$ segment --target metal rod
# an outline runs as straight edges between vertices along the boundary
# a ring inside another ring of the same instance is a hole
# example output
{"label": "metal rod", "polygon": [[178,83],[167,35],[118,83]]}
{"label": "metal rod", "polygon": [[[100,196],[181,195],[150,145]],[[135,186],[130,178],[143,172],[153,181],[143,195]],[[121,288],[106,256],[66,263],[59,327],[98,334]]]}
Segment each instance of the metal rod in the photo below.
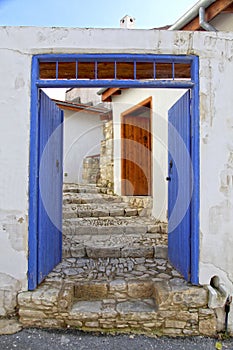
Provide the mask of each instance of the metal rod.
{"label": "metal rod", "polygon": [[117,63],[115,60],[114,65],[114,79],[117,79]]}
{"label": "metal rod", "polygon": [[80,87],[107,87],[107,88],[111,87],[134,88],[132,87],[145,88],[154,88],[158,87],[165,88],[186,88],[188,89],[194,87],[194,82],[190,81],[156,80],[147,81],[133,80],[122,80],[118,79],[114,80],[97,80],[93,79],[87,80],[78,80],[78,81],[74,79],[70,80],[57,80],[37,80],[36,83],[37,87],[43,88],[48,87],[77,87],[77,85]]}
{"label": "metal rod", "polygon": [[76,61],[76,81],[78,78],[78,61]]}
{"label": "metal rod", "polygon": [[134,61],[134,78],[136,81],[137,77],[137,63],[138,62]]}
{"label": "metal rod", "polygon": [[58,61],[56,61],[56,79],[58,79],[58,75],[59,65]]}
{"label": "metal rod", "polygon": [[156,63],[154,60],[153,65],[153,77],[155,81],[156,79]]}
{"label": "metal rod", "polygon": [[98,63],[99,62],[95,61],[95,79],[98,79]]}
{"label": "metal rod", "polygon": [[154,60],[161,63],[169,63],[173,61],[177,63],[191,63],[195,56],[191,55],[168,55],[162,54],[160,55],[150,54],[145,55],[139,54],[84,54],[40,54],[34,56],[41,62],[54,62],[58,61],[67,62],[73,62],[77,61],[82,62],[93,62],[97,60],[100,62],[132,62],[136,60],[138,62],[153,62]]}

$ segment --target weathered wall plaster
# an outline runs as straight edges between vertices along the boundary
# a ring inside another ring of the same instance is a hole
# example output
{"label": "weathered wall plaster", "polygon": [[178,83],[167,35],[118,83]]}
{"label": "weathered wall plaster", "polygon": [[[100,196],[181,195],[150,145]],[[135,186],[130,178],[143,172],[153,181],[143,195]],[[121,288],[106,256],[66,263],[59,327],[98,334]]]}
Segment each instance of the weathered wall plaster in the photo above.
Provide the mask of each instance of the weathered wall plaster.
{"label": "weathered wall plaster", "polygon": [[103,123],[100,119],[100,116],[97,114],[82,112],[64,111],[64,172],[64,182],[69,183],[78,183],[82,182],[82,178],[83,160],[86,156],[91,155],[100,154],[100,145],[103,138]]}
{"label": "weathered wall plaster", "polygon": [[[1,95],[0,100],[1,118],[0,141],[0,211],[1,215],[0,244],[0,272],[7,284],[7,275],[16,280],[17,290],[27,290],[27,234],[29,154],[30,100],[30,87],[31,59],[33,54],[44,53],[145,53],[168,54],[195,54],[200,56],[200,132],[201,171],[200,242],[200,284],[208,284],[212,275],[219,275],[220,279],[224,282],[229,293],[233,293],[232,238],[233,220],[231,212],[232,196],[230,177],[226,177],[226,172],[231,170],[232,115],[233,37],[233,32],[220,32],[216,33],[204,32],[186,32],[143,30],[105,29],[87,29],[0,27],[1,75]],[[233,321],[230,316],[230,326],[233,331]],[[23,230],[19,220],[24,222],[25,226]],[[6,224],[16,225],[14,229]],[[15,236],[19,241],[15,243]]]}

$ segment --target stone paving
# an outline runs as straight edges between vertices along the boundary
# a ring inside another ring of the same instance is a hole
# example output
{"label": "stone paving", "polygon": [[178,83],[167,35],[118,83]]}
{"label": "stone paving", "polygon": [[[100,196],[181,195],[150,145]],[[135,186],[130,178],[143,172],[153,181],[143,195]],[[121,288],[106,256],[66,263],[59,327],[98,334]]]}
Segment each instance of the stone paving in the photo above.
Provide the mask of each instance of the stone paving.
{"label": "stone paving", "polygon": [[[179,278],[183,281],[182,276],[171,266],[167,260],[160,258],[147,258],[142,257],[138,258],[99,258],[95,259],[89,258],[66,258],[50,273],[46,279],[46,283],[52,283],[55,281],[64,280],[71,282],[76,282],[85,280],[90,281],[121,279],[122,278],[126,280],[137,279],[146,279],[148,278],[153,281],[165,280],[169,280],[173,278]],[[162,256],[164,252],[158,252],[158,256]]]}
{"label": "stone paving", "polygon": [[155,256],[155,247],[167,245],[167,227],[166,223],[160,223],[151,216],[151,198],[147,197],[122,197],[103,194],[99,192],[102,190],[91,185],[88,186],[66,185],[64,189],[63,228],[63,257],[83,257],[96,258],[100,257],[104,258],[111,257],[151,257]]}
{"label": "stone paving", "polygon": [[[213,336],[216,331],[216,318],[213,310],[208,308],[208,292],[206,288],[189,285],[167,260],[167,227],[165,223],[158,222],[149,214],[151,201],[147,198],[125,198],[101,195],[100,190],[92,186],[73,186],[65,186],[64,203],[65,216],[63,229],[64,238],[63,261],[48,275],[44,281],[35,291],[19,293],[18,302],[20,321],[24,327],[73,327],[83,330],[118,332],[146,333],[152,335],[165,335],[174,336],[201,335]],[[110,215],[114,202],[115,210],[121,211],[121,216]],[[98,198],[102,206],[97,206]],[[79,215],[86,210],[86,215]],[[101,216],[96,215],[101,210]],[[82,210],[81,205],[86,206]]]}

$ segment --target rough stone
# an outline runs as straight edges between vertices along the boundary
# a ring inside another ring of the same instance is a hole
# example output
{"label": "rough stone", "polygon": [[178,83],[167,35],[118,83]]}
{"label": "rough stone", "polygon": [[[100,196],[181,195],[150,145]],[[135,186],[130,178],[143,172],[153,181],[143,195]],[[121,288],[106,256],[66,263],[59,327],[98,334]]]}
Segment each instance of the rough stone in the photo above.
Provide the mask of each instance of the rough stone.
{"label": "rough stone", "polygon": [[175,328],[173,329],[179,328],[183,329],[185,327],[186,323],[187,322],[182,321],[174,320],[167,319],[165,322],[165,327],[168,328]]}
{"label": "rough stone", "polygon": [[73,257],[77,258],[81,258],[86,256],[86,251],[84,246],[79,246],[75,247],[71,247],[70,250],[70,255]]}
{"label": "rough stone", "polygon": [[107,284],[105,283],[91,283],[85,282],[87,283],[81,283],[76,285],[75,288],[75,292],[74,294],[77,299],[82,300],[94,300],[106,298],[108,291]]}
{"label": "rough stone", "polygon": [[150,298],[152,295],[153,291],[153,287],[151,283],[145,282],[141,282],[133,281],[128,283],[128,293],[131,298],[142,298],[140,299]]}
{"label": "rough stone", "polygon": [[209,319],[201,320],[199,322],[199,332],[201,335],[210,336],[214,336],[216,333],[216,329],[217,325],[216,318],[213,317]]}
{"label": "rough stone", "polygon": [[167,259],[168,257],[168,250],[167,246],[163,245],[156,245],[154,248],[154,255],[156,258]]}
{"label": "rough stone", "polygon": [[126,291],[127,288],[126,281],[122,280],[114,280],[110,282],[109,286],[109,290],[111,291],[115,291],[119,292]]}
{"label": "rough stone", "polygon": [[119,302],[117,306],[117,310],[119,313],[123,313],[140,312],[154,312],[155,310],[156,309],[152,306],[140,300],[136,301],[127,301],[120,303]]}
{"label": "rough stone", "polygon": [[21,283],[11,276],[3,273],[0,273],[0,316],[6,316],[11,314],[14,313],[16,305],[17,305],[17,293],[21,288]]}
{"label": "rough stone", "polygon": [[136,216],[138,214],[138,210],[133,208],[125,208],[125,215],[128,216]]}
{"label": "rough stone", "polygon": [[177,328],[166,328],[163,330],[163,334],[169,336],[178,336],[182,334],[182,330]]}
{"label": "rough stone", "polygon": [[94,247],[89,246],[87,247],[86,248],[86,253],[89,258],[103,258],[112,257],[116,257],[116,258],[121,256],[121,252],[119,247],[108,247],[102,246],[104,247],[92,246]]}
{"label": "rough stone", "polygon": [[46,314],[42,311],[35,310],[31,309],[20,309],[19,312],[20,317],[27,318],[42,319],[46,318]]}
{"label": "rough stone", "polygon": [[124,209],[122,208],[110,208],[109,215],[112,216],[124,216]]}
{"label": "rough stone", "polygon": [[79,301],[74,304],[70,313],[71,316],[78,313],[84,313],[89,314],[87,313],[92,313],[92,314],[91,318],[94,319],[95,317],[98,318],[98,313],[100,313],[102,304],[101,301]]}
{"label": "rough stone", "polygon": [[86,322],[85,323],[86,328],[87,327],[94,328],[98,328],[99,326],[99,322],[92,322],[88,321]]}
{"label": "rough stone", "polygon": [[180,293],[175,293],[173,298],[174,304],[183,304],[186,306],[191,308],[192,307],[201,308],[199,307],[207,306],[207,291],[203,288],[197,288],[193,287],[188,289],[182,293],[182,298],[180,301]]}
{"label": "rough stone", "polygon": [[16,319],[9,319],[5,318],[7,319],[0,319],[0,335],[7,335],[14,334],[22,330],[23,327],[21,323]]}
{"label": "rough stone", "polygon": [[121,256],[124,257],[141,257],[148,258],[153,257],[154,253],[153,251],[153,247],[152,246],[144,247],[146,246],[142,246],[138,247],[126,247],[121,250]]}

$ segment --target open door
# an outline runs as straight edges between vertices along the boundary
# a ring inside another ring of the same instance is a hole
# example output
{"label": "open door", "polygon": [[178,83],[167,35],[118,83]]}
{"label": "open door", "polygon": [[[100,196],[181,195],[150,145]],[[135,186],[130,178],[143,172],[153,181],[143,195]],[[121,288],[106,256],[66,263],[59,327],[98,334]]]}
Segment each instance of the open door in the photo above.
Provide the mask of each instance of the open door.
{"label": "open door", "polygon": [[190,104],[190,93],[188,90],[172,107],[168,113],[168,152],[168,203],[168,253],[169,259],[172,264],[184,277],[188,281],[190,280],[191,268],[191,211],[190,204],[192,193],[192,166],[190,157],[191,143],[191,127]]}
{"label": "open door", "polygon": [[48,274],[62,259],[62,206],[63,162],[63,112],[57,106],[43,91],[39,91],[40,106],[39,113],[39,155],[38,208],[38,258],[37,267],[38,271],[37,278],[39,284]]}
{"label": "open door", "polygon": [[151,98],[150,98],[144,102],[123,113],[122,118],[121,130],[122,142],[122,156],[121,167],[122,189],[122,195],[131,196],[129,195],[146,196],[151,196],[151,184],[152,180],[151,171],[151,152],[152,148],[151,131]]}

